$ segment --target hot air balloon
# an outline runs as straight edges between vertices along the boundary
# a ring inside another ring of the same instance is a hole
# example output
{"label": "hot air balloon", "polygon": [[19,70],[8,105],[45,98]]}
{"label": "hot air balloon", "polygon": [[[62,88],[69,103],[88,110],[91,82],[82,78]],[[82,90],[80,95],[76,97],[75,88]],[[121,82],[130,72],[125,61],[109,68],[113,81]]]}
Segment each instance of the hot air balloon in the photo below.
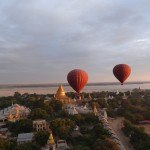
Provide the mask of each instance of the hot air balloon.
{"label": "hot air balloon", "polygon": [[116,65],[113,69],[113,73],[116,78],[121,82],[121,85],[123,85],[123,84],[128,77],[129,77],[131,73],[131,69],[130,66],[129,66],[126,64],[120,64]]}
{"label": "hot air balloon", "polygon": [[71,71],[70,71],[67,76],[67,79],[70,86],[79,94],[82,89],[84,88],[87,83],[88,79],[88,74],[84,71],[80,69],[75,69]]}

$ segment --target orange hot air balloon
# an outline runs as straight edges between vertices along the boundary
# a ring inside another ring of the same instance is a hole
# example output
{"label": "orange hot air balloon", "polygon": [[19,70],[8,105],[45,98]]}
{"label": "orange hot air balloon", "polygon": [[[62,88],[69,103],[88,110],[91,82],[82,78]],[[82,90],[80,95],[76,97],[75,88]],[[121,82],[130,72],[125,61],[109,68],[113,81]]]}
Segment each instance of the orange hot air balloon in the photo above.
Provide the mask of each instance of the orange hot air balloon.
{"label": "orange hot air balloon", "polygon": [[121,82],[121,85],[123,85],[123,84],[128,77],[129,77],[131,73],[131,69],[130,66],[129,66],[126,64],[118,64],[120,65],[116,65],[113,69],[113,73],[116,78]]}
{"label": "orange hot air balloon", "polygon": [[84,88],[87,83],[88,79],[88,74],[84,71],[80,69],[75,69],[71,71],[70,71],[67,76],[67,78],[68,82],[73,89],[78,93],[80,93],[80,91]]}

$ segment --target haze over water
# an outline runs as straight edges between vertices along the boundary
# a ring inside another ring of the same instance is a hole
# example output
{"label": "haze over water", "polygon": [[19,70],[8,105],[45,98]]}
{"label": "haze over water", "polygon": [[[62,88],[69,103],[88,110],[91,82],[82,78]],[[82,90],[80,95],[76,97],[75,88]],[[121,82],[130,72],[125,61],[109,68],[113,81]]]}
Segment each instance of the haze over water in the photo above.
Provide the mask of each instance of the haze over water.
{"label": "haze over water", "polygon": [[[11,96],[15,94],[13,93],[17,91],[20,92],[22,94],[27,93],[31,94],[35,93],[40,94],[52,94],[56,93],[56,92],[58,88],[58,86],[40,87],[41,86],[35,87],[26,86],[28,87],[23,87],[19,86],[21,87],[16,87],[12,88],[8,87],[9,88],[4,87],[3,89],[1,86],[0,92],[0,96]],[[117,91],[115,90],[124,91],[133,90],[133,89],[141,87],[139,88],[144,89],[150,89],[150,83],[144,83],[142,84],[126,84],[122,86],[120,85],[100,85],[86,86],[82,92],[87,92],[91,93],[92,92],[109,91]],[[65,91],[68,92],[74,92],[72,88],[69,86],[64,86]]]}

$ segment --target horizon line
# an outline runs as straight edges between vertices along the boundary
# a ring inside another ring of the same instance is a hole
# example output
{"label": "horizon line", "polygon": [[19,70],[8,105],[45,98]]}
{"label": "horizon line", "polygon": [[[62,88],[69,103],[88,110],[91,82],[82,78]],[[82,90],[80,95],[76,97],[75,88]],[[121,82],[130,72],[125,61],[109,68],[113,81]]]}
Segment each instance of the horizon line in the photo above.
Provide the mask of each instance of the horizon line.
{"label": "horizon line", "polygon": [[[30,87],[43,86],[47,87],[48,86],[57,86],[62,84],[63,86],[67,86],[70,84],[66,83],[61,83],[62,82],[58,83],[30,83],[32,84],[28,83],[23,83],[17,84],[19,83],[13,84],[0,84],[1,87],[6,87],[4,86],[9,87]],[[85,86],[100,85],[120,85],[120,82],[90,82]],[[124,83],[125,84],[139,84],[150,83],[150,81],[131,81]]]}

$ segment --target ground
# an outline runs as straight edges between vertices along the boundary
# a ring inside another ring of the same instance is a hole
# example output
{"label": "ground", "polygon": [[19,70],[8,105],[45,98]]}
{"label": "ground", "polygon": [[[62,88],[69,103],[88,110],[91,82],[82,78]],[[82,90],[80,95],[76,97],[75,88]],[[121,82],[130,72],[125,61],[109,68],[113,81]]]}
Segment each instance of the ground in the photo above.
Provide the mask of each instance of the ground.
{"label": "ground", "polygon": [[123,117],[118,117],[120,118],[114,118],[116,119],[109,118],[108,120],[109,122],[112,126],[112,128],[115,132],[119,138],[126,149],[127,150],[134,150],[132,146],[129,141],[129,138],[125,136],[122,130],[120,129],[123,127],[123,123],[124,119]]}
{"label": "ground", "polygon": [[137,127],[143,127],[144,128],[146,133],[150,135],[150,124],[145,124],[147,125],[137,125]]}

